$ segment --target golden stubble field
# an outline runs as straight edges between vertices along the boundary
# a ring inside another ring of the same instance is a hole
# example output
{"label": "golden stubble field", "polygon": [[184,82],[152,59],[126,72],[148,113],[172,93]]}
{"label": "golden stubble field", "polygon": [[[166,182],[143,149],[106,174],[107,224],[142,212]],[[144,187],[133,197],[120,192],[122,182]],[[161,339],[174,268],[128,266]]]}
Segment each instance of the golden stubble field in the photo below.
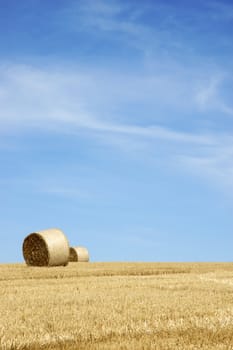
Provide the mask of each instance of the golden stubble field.
{"label": "golden stubble field", "polygon": [[71,263],[66,267],[40,268],[17,264],[0,265],[0,349],[23,349],[28,350],[45,349],[136,349],[172,349],[184,350],[195,349],[233,349],[233,263]]}

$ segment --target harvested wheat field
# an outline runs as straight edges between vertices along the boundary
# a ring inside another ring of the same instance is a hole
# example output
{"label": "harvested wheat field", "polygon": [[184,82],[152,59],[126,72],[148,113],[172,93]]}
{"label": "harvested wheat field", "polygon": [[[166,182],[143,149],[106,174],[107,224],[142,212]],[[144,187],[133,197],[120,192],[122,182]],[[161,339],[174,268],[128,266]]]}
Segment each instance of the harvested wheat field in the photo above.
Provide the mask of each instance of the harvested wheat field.
{"label": "harvested wheat field", "polygon": [[32,267],[21,264],[0,265],[0,349],[55,349],[150,349],[167,350],[210,349],[214,350],[233,349],[233,263],[227,263],[109,263],[93,263],[83,264],[71,263],[66,267]]}

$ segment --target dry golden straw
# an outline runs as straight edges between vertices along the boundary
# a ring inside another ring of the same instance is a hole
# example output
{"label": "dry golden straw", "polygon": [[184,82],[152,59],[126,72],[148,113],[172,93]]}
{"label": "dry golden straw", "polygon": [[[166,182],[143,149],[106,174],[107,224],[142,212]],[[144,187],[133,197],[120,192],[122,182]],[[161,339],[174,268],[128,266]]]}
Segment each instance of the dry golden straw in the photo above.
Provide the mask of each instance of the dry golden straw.
{"label": "dry golden straw", "polygon": [[70,248],[70,252],[69,261],[72,262],[88,262],[89,260],[89,255],[88,250],[84,247],[76,246],[78,247],[72,247]]}
{"label": "dry golden straw", "polygon": [[69,260],[69,244],[67,239],[63,232],[60,229],[54,228],[49,229],[32,233],[26,237],[23,243],[23,255],[27,265],[36,266],[52,266],[67,265]]}

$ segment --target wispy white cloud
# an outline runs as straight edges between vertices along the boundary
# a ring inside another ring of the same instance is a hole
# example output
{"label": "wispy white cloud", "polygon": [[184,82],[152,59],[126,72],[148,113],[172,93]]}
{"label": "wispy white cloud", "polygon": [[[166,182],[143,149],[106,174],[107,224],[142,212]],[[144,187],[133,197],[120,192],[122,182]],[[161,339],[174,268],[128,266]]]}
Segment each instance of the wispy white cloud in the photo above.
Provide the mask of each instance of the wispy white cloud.
{"label": "wispy white cloud", "polygon": [[[45,69],[23,66],[7,65],[0,69],[1,80],[0,89],[0,130],[2,135],[18,130],[29,131],[36,127],[40,129],[75,135],[81,134],[95,139],[102,143],[111,145],[121,150],[145,155],[147,152],[153,159],[153,154],[157,149],[161,150],[161,158],[166,156],[167,162],[192,169],[202,174],[204,178],[210,177],[224,183],[231,185],[232,170],[231,161],[233,142],[228,132],[218,132],[214,131],[202,132],[180,130],[171,126],[163,126],[162,119],[154,118],[141,115],[135,119],[133,113],[137,113],[137,108],[132,107],[133,103],[144,89],[148,89],[148,81],[130,76],[126,77],[127,86],[118,82],[118,88],[116,83],[115,76],[108,73],[89,71],[77,68],[73,70],[63,69]],[[216,111],[220,111],[220,91],[222,80],[216,78],[209,81],[205,86],[203,82],[201,89],[194,79],[193,83],[200,88],[197,94],[194,93],[195,89],[190,92],[190,102],[195,111],[195,102],[200,107],[208,109],[214,100]],[[48,189],[55,195],[70,196],[71,194],[82,195],[73,188],[69,188],[59,185]],[[186,113],[186,100],[182,106],[182,93],[180,101],[175,107],[175,114]],[[138,93],[129,91],[129,84],[134,84],[137,78],[143,85]],[[149,102],[147,94],[139,100],[142,107]],[[160,76],[160,83],[169,86],[169,81],[167,77]],[[132,105],[121,114],[125,107],[124,102],[131,99]],[[171,103],[173,97],[166,93],[164,88],[164,99]],[[155,79],[154,90],[154,94],[159,94],[159,85]],[[157,106],[153,105],[151,109],[152,114],[157,115]],[[230,114],[231,109],[224,112]],[[128,111],[132,117],[127,116]],[[173,79],[172,85],[176,84]]]}
{"label": "wispy white cloud", "polygon": [[[213,53],[211,59],[206,54],[202,54],[204,41],[211,38],[210,24],[202,30],[207,30],[207,36],[202,43],[201,36],[196,31],[197,24],[206,25],[206,18],[210,18],[215,21],[215,16],[224,16],[232,12],[232,6],[226,2],[214,1],[206,2],[201,12],[199,6],[191,8],[182,8],[178,11],[173,5],[162,3],[153,4],[149,3],[139,6],[135,3],[111,0],[100,0],[94,1],[88,0],[71,3],[62,14],[62,25],[71,26],[72,31],[85,31],[85,35],[90,35],[91,46],[93,35],[101,38],[107,46],[106,38],[110,40],[114,47],[118,48],[117,43],[126,48],[124,44],[140,50],[140,57],[137,66],[142,73],[133,78],[122,79],[118,70],[115,77],[111,76],[112,86],[109,93],[106,89],[106,98],[111,99],[120,98],[125,102],[145,100],[148,105],[154,101],[153,108],[156,103],[177,108],[185,106],[187,111],[217,112],[228,115],[232,115],[232,108],[231,101],[225,101],[221,95],[222,86],[231,74],[231,69],[218,64],[218,56]],[[226,36],[221,33],[215,37],[216,48],[221,45]],[[134,49],[127,52],[130,61],[134,61],[136,55]],[[154,13],[156,24],[144,19]],[[119,91],[120,84],[124,94]],[[166,117],[163,109],[163,117]],[[125,93],[126,99],[122,97]]]}
{"label": "wispy white cloud", "polygon": [[101,123],[97,122],[92,124],[91,127],[96,130],[122,134],[126,134],[149,138],[154,139],[152,138],[168,141],[175,142],[205,144],[213,144],[213,138],[209,135],[194,134],[190,133],[171,130],[167,128],[156,126],[143,127],[130,125],[125,125]]}
{"label": "wispy white cloud", "polygon": [[221,95],[222,86],[224,86],[224,83],[230,79],[227,76],[222,74],[223,75],[219,76],[210,77],[209,81],[203,82],[201,84],[196,94],[196,100],[197,104],[202,111],[214,111],[222,113],[226,115],[233,115],[233,107],[228,104],[224,100],[222,96]]}
{"label": "wispy white cloud", "polygon": [[55,179],[53,172],[51,170],[47,169],[46,175],[41,172],[37,170],[32,171],[34,172],[33,177],[31,176],[17,174],[17,178],[14,173],[10,176],[6,177],[0,177],[0,186],[3,188],[9,187],[15,191],[21,191],[20,189],[22,188],[25,194],[31,193],[30,194],[38,196],[39,193],[42,196],[46,195],[52,197],[76,200],[81,200],[83,201],[92,199],[97,197],[97,193],[92,188],[91,192],[84,183],[83,179],[71,176],[68,172],[63,172],[58,174]]}
{"label": "wispy white cloud", "polygon": [[222,80],[221,78],[217,78],[215,77],[213,78],[203,86],[200,89],[197,93],[196,98],[197,102],[202,109],[208,109],[213,102],[215,102],[215,100],[218,95],[218,89],[220,84]]}
{"label": "wispy white cloud", "polygon": [[222,102],[220,104],[220,110],[227,115],[232,116],[233,116],[233,107],[231,107]]}
{"label": "wispy white cloud", "polygon": [[[156,4],[146,3],[141,6],[137,3],[112,0],[97,0],[95,1],[87,0],[83,1],[74,2],[59,14],[62,19],[60,22],[72,31],[85,32],[97,37],[99,36],[105,39],[109,36],[110,39],[115,42],[121,42],[122,44],[138,50],[146,57],[157,57],[159,52],[160,57],[166,57],[167,53],[171,58],[175,53],[180,52],[184,57],[186,53],[190,59],[195,55],[195,51],[199,57],[198,47],[194,48],[192,40],[187,40],[187,34],[191,36],[195,34],[197,25],[203,25],[208,17],[208,22],[214,22],[221,20],[231,20],[233,11],[232,5],[226,2],[216,1],[211,1],[203,3],[203,11],[195,10],[195,6],[191,8],[179,8],[167,3],[156,2]],[[225,47],[231,45],[231,35],[221,37],[219,43]],[[145,16],[151,16],[153,13],[155,23],[151,24],[150,21],[145,20]],[[216,42],[220,39],[216,37]]]}
{"label": "wispy white cloud", "polygon": [[215,20],[219,20],[230,21],[233,19],[233,6],[231,2],[221,1],[217,0],[219,1],[210,0],[212,1],[207,2],[208,6],[210,9],[210,17]]}
{"label": "wispy white cloud", "polygon": [[86,200],[84,199],[89,199],[93,196],[86,192],[77,188],[78,187],[73,187],[65,185],[52,185],[48,187],[45,183],[43,186],[41,184],[38,189],[38,185],[37,183],[36,191],[42,194],[50,195],[54,197],[58,197],[72,199],[79,199]]}
{"label": "wispy white cloud", "polygon": [[[77,3],[73,3],[71,7],[65,10],[65,14],[69,17],[74,20],[74,21],[69,24],[73,25],[73,29],[94,28],[103,31],[110,32],[114,31],[121,32],[125,34],[133,34],[138,33],[138,28],[136,24],[133,24],[133,17],[135,20],[134,11],[134,6],[130,5],[130,3],[125,3],[113,0],[108,1],[104,0],[98,0],[94,1],[86,0]],[[77,27],[77,23],[75,19],[79,19],[79,24],[82,27]],[[126,15],[128,19],[124,19],[124,15]],[[137,12],[138,15],[138,9]]]}
{"label": "wispy white cloud", "polygon": [[[146,116],[138,118],[145,121],[145,125],[136,124],[133,117],[133,123],[129,123],[126,111],[126,122],[123,116],[118,117],[117,113],[111,110],[111,100],[103,105],[98,106],[97,98],[103,99],[105,96],[105,91],[98,92],[98,86],[93,88],[93,82],[91,76],[67,71],[63,72],[51,71],[45,71],[29,67],[15,66],[9,66],[8,69],[1,70],[2,80],[0,102],[1,102],[0,117],[0,125],[1,129],[8,128],[12,129],[17,128],[25,130],[32,127],[38,127],[42,129],[53,129],[73,133],[77,132],[81,129],[88,130],[95,132],[131,135],[149,139],[156,139],[166,141],[199,144],[212,144],[213,140],[211,135],[201,134],[197,134],[172,129],[168,127],[159,126],[153,121],[148,121]],[[128,86],[124,87],[120,85],[119,89],[123,90],[121,93],[133,101],[137,99],[137,92],[133,97],[130,90],[127,96]],[[106,113],[103,117],[101,116],[102,110],[109,108],[110,115]],[[155,95],[159,89],[156,80],[154,86],[156,88]],[[142,104],[148,102],[148,96],[145,96],[145,101],[141,100]],[[118,101],[122,102],[121,97],[118,96]],[[99,78],[94,77],[97,83]],[[109,81],[107,87],[112,85]],[[139,82],[143,83],[143,79]],[[93,90],[91,94],[89,90]],[[95,100],[93,104],[92,99]]]}
{"label": "wispy white cloud", "polygon": [[[150,12],[153,8],[150,4],[145,4],[142,6],[138,6],[132,2],[122,2],[114,0],[98,0],[94,1],[88,0],[74,3],[61,12],[60,16],[63,20],[60,22],[72,31],[77,32],[84,31],[98,37],[104,34],[105,38],[109,36],[115,43],[120,42],[138,50],[142,53],[146,55],[150,54],[156,48],[164,44],[167,33],[165,30],[158,30],[158,32],[148,25],[140,21],[143,16],[146,12]],[[157,11],[162,9],[162,13],[165,11],[167,6],[162,6],[161,4],[157,6]],[[174,39],[170,44],[176,46]],[[114,36],[111,34],[117,34]]]}
{"label": "wispy white cloud", "polygon": [[222,140],[221,144],[216,145],[215,147],[211,148],[207,151],[198,154],[190,155],[180,155],[177,157],[177,161],[180,165],[184,167],[185,171],[189,171],[196,176],[206,180],[209,184],[213,185],[218,188],[225,191],[226,194],[232,197],[233,193],[233,161],[232,163],[233,155],[233,138],[229,137],[226,141]]}

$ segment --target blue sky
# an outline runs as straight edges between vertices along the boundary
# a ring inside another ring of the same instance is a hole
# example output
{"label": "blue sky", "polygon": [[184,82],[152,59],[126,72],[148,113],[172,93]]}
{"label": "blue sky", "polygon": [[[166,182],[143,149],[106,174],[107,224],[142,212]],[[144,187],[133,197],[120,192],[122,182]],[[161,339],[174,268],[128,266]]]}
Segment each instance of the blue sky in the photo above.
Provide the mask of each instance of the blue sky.
{"label": "blue sky", "polygon": [[23,262],[21,248],[24,237],[31,232],[51,227],[60,227],[67,235],[71,245],[84,245],[90,250],[91,261],[232,261],[233,231],[232,217],[233,203],[233,40],[233,5],[231,1],[161,1],[86,0],[82,1],[0,0],[0,208],[1,238],[0,262]]}

